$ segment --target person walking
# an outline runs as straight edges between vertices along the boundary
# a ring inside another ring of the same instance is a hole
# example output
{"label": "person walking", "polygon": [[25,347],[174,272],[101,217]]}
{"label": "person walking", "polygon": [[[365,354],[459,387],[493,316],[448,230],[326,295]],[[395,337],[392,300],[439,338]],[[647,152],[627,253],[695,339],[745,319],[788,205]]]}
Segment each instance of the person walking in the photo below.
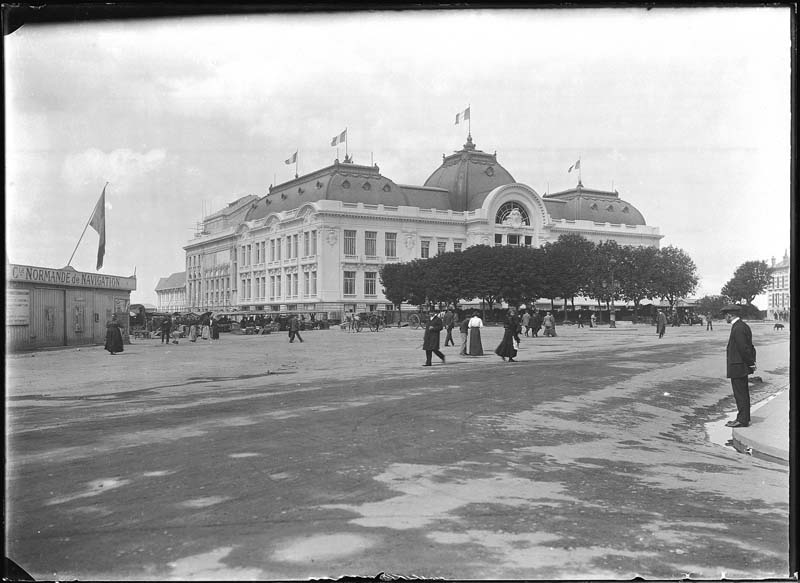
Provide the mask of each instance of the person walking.
{"label": "person walking", "polygon": [[494,351],[505,362],[507,357],[509,362],[517,362],[513,359],[517,354],[514,344],[514,335],[518,322],[514,308],[509,308],[504,321],[504,333],[502,341]]}
{"label": "person walking", "polygon": [[210,330],[210,338],[212,342],[215,340],[219,340],[220,338],[219,334],[220,330],[219,321],[217,317],[212,317],[209,322]]}
{"label": "person walking", "polygon": [[193,323],[189,325],[189,338],[190,342],[196,342],[197,338],[197,323]]}
{"label": "person walking", "polygon": [[446,338],[444,346],[446,347],[449,345],[456,346],[452,335],[452,331],[454,327],[455,323],[455,315],[452,308],[448,307],[448,308],[444,314],[443,323],[447,332]]}
{"label": "person walking", "polygon": [[483,326],[483,322],[476,310],[469,321],[468,328],[468,339],[467,354],[470,356],[483,356],[484,352],[483,351],[481,339],[481,329]]}
{"label": "person walking", "polygon": [[469,331],[469,326],[470,318],[465,314],[464,318],[460,321],[459,326],[460,333],[461,339],[461,349],[459,354],[465,356],[467,355],[467,346]]}
{"label": "person walking", "polygon": [[521,320],[521,324],[524,329],[524,334],[527,338],[529,336],[531,317],[530,313],[526,310],[524,314],[522,315]]}
{"label": "person walking", "polygon": [[706,316],[706,330],[709,331],[709,330],[713,331],[712,314],[709,312]]}
{"label": "person walking", "polygon": [[540,313],[537,309],[533,314],[531,318],[531,328],[533,337],[538,337],[538,334],[541,327],[542,322]]}
{"label": "person walking", "polygon": [[122,336],[119,324],[116,315],[112,315],[111,321],[107,324],[107,330],[104,348],[112,355],[114,355],[119,352],[123,352],[124,349]]}
{"label": "person walking", "polygon": [[170,341],[171,327],[171,319],[167,316],[162,319],[160,327],[161,331],[161,343],[169,345]]}
{"label": "person walking", "polygon": [[422,366],[431,366],[432,356],[434,353],[440,358],[443,364],[445,363],[445,355],[439,350],[440,334],[444,326],[443,322],[444,312],[434,314],[427,323],[425,328],[422,348],[425,352],[426,356],[426,363]]}
{"label": "person walking", "polygon": [[556,337],[555,326],[555,320],[551,312],[547,312],[543,320],[544,330],[544,336]]}
{"label": "person walking", "polygon": [[659,339],[663,338],[666,329],[667,321],[666,315],[664,314],[663,310],[659,310],[658,313],[656,322],[657,332]]}
{"label": "person walking", "polygon": [[293,315],[289,323],[289,342],[293,343],[296,337],[301,343],[304,342],[300,334],[300,323],[297,315]]}
{"label": "person walking", "polygon": [[590,317],[589,321],[590,325],[590,328],[594,328],[596,325],[596,314],[593,312]]}
{"label": "person walking", "polygon": [[519,349],[520,343],[520,339],[519,335],[521,328],[520,320],[515,308],[510,307],[506,316],[511,318],[513,326],[512,327],[512,338],[515,344],[514,345],[515,349]]}
{"label": "person walking", "polygon": [[583,320],[583,315],[582,311],[578,311],[577,314],[577,326],[578,328],[582,328],[584,327]]}
{"label": "person walking", "polygon": [[748,376],[756,371],[756,350],[752,342],[752,333],[750,327],[740,318],[741,310],[741,305],[730,304],[726,306],[721,310],[725,317],[727,323],[731,324],[731,331],[726,350],[726,375],[731,381],[732,390],[737,407],[737,418],[725,424],[729,427],[747,427],[750,423],[750,400]]}

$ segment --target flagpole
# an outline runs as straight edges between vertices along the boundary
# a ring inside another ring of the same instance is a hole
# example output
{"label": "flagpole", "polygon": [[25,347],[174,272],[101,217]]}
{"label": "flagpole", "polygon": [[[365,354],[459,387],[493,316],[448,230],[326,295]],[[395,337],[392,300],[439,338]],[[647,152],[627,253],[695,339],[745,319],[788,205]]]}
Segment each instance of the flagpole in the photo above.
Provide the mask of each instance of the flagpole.
{"label": "flagpole", "polygon": [[471,136],[471,104],[468,104],[468,109],[470,113],[470,117],[468,119],[468,135]]}
{"label": "flagpole", "polygon": [[296,151],[295,161],[296,167],[295,174],[295,178],[298,178],[299,174],[298,175],[299,159],[299,147]]}
{"label": "flagpole", "polygon": [[[91,221],[94,216],[94,209],[93,211],[83,230],[83,231],[70,257],[68,262],[67,267],[69,267],[76,251]],[[109,182],[106,182],[105,187],[104,185],[103,191],[104,193]],[[102,193],[101,196],[102,198]]]}
{"label": "flagpole", "polygon": [[579,184],[583,185],[582,184],[581,173],[582,171],[580,161],[581,163],[581,155],[579,154],[578,164],[579,176]]}
{"label": "flagpole", "polygon": [[345,158],[349,157],[348,156],[348,148],[349,140],[349,136],[347,133],[348,129],[346,126],[345,131],[345,141],[346,149]]}

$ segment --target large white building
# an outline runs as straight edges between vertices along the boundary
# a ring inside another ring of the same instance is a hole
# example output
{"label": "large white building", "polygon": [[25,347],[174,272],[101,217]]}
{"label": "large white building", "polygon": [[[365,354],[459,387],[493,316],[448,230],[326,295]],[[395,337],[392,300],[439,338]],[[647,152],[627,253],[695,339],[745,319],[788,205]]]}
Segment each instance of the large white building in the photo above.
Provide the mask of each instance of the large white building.
{"label": "large white building", "polygon": [[187,308],[194,311],[223,310],[309,311],[333,314],[352,309],[359,312],[392,308],[383,295],[378,274],[384,264],[423,258],[480,244],[538,246],[567,233],[577,233],[594,242],[612,239],[621,244],[659,246],[659,228],[647,225],[641,213],[616,193],[586,188],[579,182],[574,189],[542,196],[529,186],[515,181],[494,155],[476,149],[470,135],[462,149],[444,158],[422,186],[398,184],[381,174],[377,165],[358,165],[347,159],[273,187],[264,197],[245,196],[204,220],[202,230],[186,246]]}

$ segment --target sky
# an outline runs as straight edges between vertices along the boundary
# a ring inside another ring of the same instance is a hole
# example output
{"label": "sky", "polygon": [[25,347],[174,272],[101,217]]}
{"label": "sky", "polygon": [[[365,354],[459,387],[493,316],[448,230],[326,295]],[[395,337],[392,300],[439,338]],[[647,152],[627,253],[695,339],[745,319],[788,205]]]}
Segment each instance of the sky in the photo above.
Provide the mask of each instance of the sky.
{"label": "sky", "polygon": [[[269,185],[292,179],[296,166],[283,163],[297,150],[300,175],[328,165],[345,151],[329,145],[332,137],[348,129],[347,149],[357,163],[379,165],[382,174],[400,184],[423,184],[443,158],[465,144],[467,127],[455,124],[455,114],[470,106],[472,137],[478,149],[493,153],[515,179],[542,194],[575,187],[577,176],[567,170],[579,157],[584,187],[616,191],[664,235],[660,245],[680,247],[694,260],[700,280],[694,297],[717,294],[739,265],[749,260],[780,260],[789,248],[792,219],[790,169],[790,7],[638,9],[637,8],[393,11],[231,15],[25,25],[4,38],[6,98],[6,249],[9,262],[53,268],[66,266],[106,182],[106,254],[101,273],[139,278],[131,302],[156,304],[155,287],[160,278],[184,270],[184,250],[202,218],[242,196],[267,194]],[[70,264],[79,271],[95,272],[98,234],[88,228]],[[765,310],[763,295],[754,303]]]}

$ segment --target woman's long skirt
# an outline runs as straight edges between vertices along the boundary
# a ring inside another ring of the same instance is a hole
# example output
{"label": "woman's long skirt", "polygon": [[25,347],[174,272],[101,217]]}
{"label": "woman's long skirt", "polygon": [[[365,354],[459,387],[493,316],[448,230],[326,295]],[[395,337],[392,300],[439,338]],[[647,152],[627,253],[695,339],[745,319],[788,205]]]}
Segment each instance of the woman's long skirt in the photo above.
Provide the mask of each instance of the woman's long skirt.
{"label": "woman's long skirt", "polygon": [[202,339],[206,340],[210,339],[210,326],[206,325],[205,324],[202,328]]}
{"label": "woman's long skirt", "polygon": [[189,340],[192,342],[196,342],[197,338],[197,328],[195,325],[191,325],[189,331]]}
{"label": "woman's long skirt", "polygon": [[480,328],[474,327],[470,329],[469,327],[467,349],[467,354],[471,356],[481,356],[484,354],[481,341]]}
{"label": "woman's long skirt", "polygon": [[514,347],[513,331],[507,328],[505,329],[503,339],[494,352],[499,356],[506,358],[513,358],[517,356],[517,351]]}

